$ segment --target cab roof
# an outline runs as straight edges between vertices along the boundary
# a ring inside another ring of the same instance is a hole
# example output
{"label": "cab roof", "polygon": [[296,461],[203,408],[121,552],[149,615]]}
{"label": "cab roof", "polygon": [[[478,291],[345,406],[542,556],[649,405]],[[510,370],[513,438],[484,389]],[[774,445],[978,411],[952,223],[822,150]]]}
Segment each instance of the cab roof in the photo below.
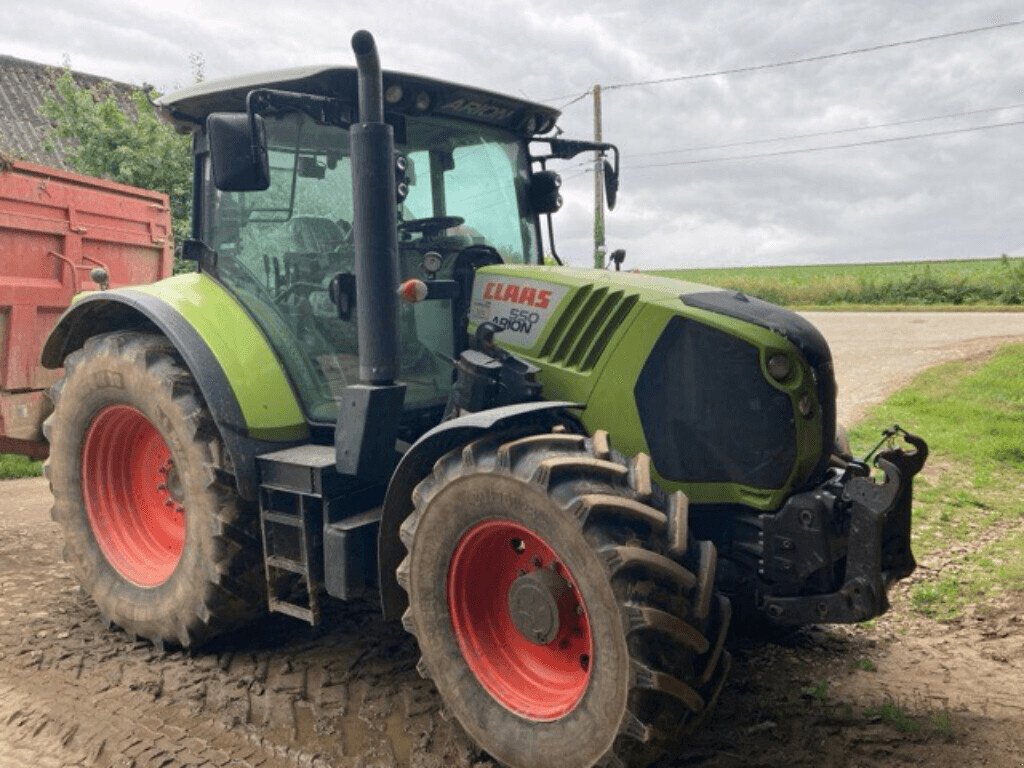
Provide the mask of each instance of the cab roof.
{"label": "cab roof", "polygon": [[[385,114],[449,117],[504,128],[525,138],[546,133],[554,127],[560,112],[552,107],[472,87],[399,72],[383,71]],[[248,91],[258,88],[287,90],[337,98],[349,105],[350,121],[356,121],[357,77],[355,67],[309,66],[240,76],[199,83],[159,98],[157,104],[163,116],[182,131],[190,132],[205,124],[206,117],[213,112],[245,112]]]}

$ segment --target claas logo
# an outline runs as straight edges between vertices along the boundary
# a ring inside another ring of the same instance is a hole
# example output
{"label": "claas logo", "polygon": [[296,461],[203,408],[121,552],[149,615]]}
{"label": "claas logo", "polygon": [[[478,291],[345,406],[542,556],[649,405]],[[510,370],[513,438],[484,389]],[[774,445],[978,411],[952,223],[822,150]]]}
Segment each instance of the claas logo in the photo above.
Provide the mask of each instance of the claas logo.
{"label": "claas logo", "polygon": [[551,290],[539,290],[533,287],[497,282],[488,282],[484,288],[483,298],[511,303],[525,305],[541,309],[548,308],[551,298]]}

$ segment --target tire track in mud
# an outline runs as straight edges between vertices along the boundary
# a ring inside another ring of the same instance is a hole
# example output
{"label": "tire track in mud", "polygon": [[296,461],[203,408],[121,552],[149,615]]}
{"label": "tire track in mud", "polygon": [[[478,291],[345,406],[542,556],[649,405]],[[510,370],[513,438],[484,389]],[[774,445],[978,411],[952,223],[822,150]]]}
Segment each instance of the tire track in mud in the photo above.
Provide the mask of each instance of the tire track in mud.
{"label": "tire track in mud", "polygon": [[[415,673],[416,650],[398,629],[365,621],[371,606],[355,618],[353,629],[331,630],[311,639],[295,639],[296,627],[272,619],[255,626],[249,637],[223,638],[220,649],[196,654],[161,653],[144,641],[134,642],[117,630],[107,630],[88,615],[95,609],[79,595],[53,625],[40,617],[30,622],[32,633],[16,651],[6,653],[3,662],[5,690],[0,715],[0,731],[14,731],[13,740],[60,746],[59,755],[77,754],[85,764],[120,765],[222,765],[229,756],[231,765],[438,766],[471,765],[475,752],[467,740],[438,716],[439,702],[432,688]],[[300,625],[299,635],[310,634]]]}
{"label": "tire track in mud", "polygon": [[[91,600],[83,594],[59,556],[59,529],[37,514],[22,515],[16,500],[0,516],[0,741],[4,750],[25,749],[58,765],[163,766],[207,765],[296,766],[314,765],[362,768],[474,766],[481,759],[458,727],[442,719],[437,694],[415,671],[417,648],[398,623],[384,623],[371,601],[331,606],[320,632],[285,617],[270,617],[240,633],[217,640],[197,653],[164,652],[103,625]],[[46,484],[33,480],[3,484],[5,489],[25,488],[34,506],[45,504]],[[22,760],[0,751],[0,766]]]}
{"label": "tire track in mud", "polygon": [[[163,652],[102,625],[92,601],[83,595],[65,566],[55,562],[61,536],[53,524],[0,514],[0,767],[9,768],[84,766],[180,768],[184,766],[390,768],[495,768],[441,713],[435,690],[415,672],[417,649],[398,624],[384,624],[372,602],[332,606],[319,633],[287,617],[270,617],[243,633],[225,637],[198,653]],[[1024,754],[1020,736],[1024,718],[1007,709],[985,708],[970,691],[962,709],[950,701],[959,744],[932,735],[899,733],[861,717],[865,707],[887,695],[909,701],[948,666],[969,675],[973,657],[957,649],[976,646],[1005,658],[996,668],[1009,690],[1024,682],[1022,626],[1012,618],[1024,613],[1024,598],[1007,609],[1005,621],[987,626],[996,635],[985,641],[984,625],[968,622],[953,631],[924,621],[914,623],[909,640],[901,631],[902,604],[873,631],[832,628],[801,631],[785,645],[737,644],[737,664],[716,715],[683,753],[658,768],[918,764],[1019,766],[1010,756]],[[829,680],[829,694],[856,708],[852,721],[829,699],[812,692],[824,680]],[[855,659],[874,658],[880,671],[875,675],[849,669]],[[37,482],[32,492],[45,502],[45,486]],[[924,701],[925,712],[943,703]]]}

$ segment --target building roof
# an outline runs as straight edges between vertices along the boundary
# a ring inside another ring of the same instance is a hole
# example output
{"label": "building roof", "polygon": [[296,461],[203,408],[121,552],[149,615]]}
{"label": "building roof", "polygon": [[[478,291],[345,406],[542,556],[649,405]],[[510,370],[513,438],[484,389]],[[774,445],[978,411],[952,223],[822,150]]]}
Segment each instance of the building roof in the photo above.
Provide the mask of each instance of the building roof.
{"label": "building roof", "polygon": [[[50,122],[40,115],[39,111],[46,97],[55,93],[55,82],[62,72],[60,68],[0,54],[0,152],[14,158],[67,169],[66,156],[69,147],[66,140],[51,140],[52,151],[47,150]],[[93,75],[71,71],[72,76],[80,86],[87,88],[109,83],[116,98],[125,106],[130,102],[130,94],[138,90],[137,86],[110,80]]]}

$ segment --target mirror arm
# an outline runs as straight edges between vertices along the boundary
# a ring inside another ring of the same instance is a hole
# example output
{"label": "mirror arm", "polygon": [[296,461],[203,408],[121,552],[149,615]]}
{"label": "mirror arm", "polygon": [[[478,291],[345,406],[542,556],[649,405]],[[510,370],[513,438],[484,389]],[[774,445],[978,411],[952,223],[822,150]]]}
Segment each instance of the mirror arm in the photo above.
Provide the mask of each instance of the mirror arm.
{"label": "mirror arm", "polygon": [[261,145],[256,118],[257,112],[254,95],[259,91],[251,91],[247,94],[246,101],[246,110],[249,123],[250,143],[250,149],[251,159],[254,165],[260,162],[261,152]]}
{"label": "mirror arm", "polygon": [[344,114],[343,102],[339,99],[302,93],[263,88],[251,90],[246,96],[246,108],[250,123],[253,159],[257,159],[260,149],[256,128],[256,114],[269,111],[297,111],[307,115],[319,123],[336,126],[346,130],[350,128],[351,122]]}
{"label": "mirror arm", "polygon": [[569,160],[584,152],[591,151],[598,151],[603,152],[612,151],[615,159],[615,170],[618,171],[619,153],[617,146],[611,143],[577,140],[568,140],[556,138],[538,138],[534,141],[549,143],[551,150],[550,155],[534,156],[531,160],[542,162],[551,159],[558,159]]}
{"label": "mirror arm", "polygon": [[555,248],[553,222],[551,213],[546,214],[548,234],[548,238],[551,255],[555,260],[557,264],[561,266],[564,265]]}

